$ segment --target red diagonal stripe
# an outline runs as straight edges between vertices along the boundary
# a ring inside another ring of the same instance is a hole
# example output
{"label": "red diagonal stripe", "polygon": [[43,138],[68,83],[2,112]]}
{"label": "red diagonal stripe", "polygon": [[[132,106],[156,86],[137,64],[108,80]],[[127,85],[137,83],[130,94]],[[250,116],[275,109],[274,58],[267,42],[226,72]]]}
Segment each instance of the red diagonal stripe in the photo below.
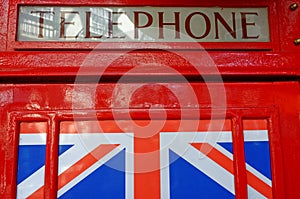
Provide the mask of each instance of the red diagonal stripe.
{"label": "red diagonal stripe", "polygon": [[247,170],[247,180],[248,184],[254,188],[256,190],[267,198],[270,199],[272,198],[272,187],[271,187],[260,179],[254,175],[254,174]]}
{"label": "red diagonal stripe", "polygon": [[[60,189],[67,184],[72,180],[78,176],[83,172],[94,164],[118,146],[120,145],[118,144],[102,144],[81,159],[61,174],[58,177],[58,190]],[[41,198],[43,195],[44,190],[44,185],[27,198],[30,199],[34,199]]]}
{"label": "red diagonal stripe", "polygon": [[[200,151],[204,154],[209,158],[218,164],[226,170],[231,173],[234,174],[233,161],[222,153],[209,144],[207,143],[191,143],[191,145]],[[256,190],[263,195],[268,198],[272,198],[272,187],[267,184],[260,179],[252,173],[251,172],[247,170],[247,180],[248,184]]]}
{"label": "red diagonal stripe", "polygon": [[232,174],[234,174],[233,161],[229,158],[216,149],[214,147],[207,143],[191,143],[192,147],[193,146],[204,154],[215,162],[226,170]]}

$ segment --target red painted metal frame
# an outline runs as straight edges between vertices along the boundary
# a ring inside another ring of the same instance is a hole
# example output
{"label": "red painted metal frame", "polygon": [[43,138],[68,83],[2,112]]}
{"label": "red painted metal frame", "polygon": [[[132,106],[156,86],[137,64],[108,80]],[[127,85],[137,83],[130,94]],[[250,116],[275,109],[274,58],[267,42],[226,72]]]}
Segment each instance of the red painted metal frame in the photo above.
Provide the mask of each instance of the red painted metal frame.
{"label": "red painted metal frame", "polygon": [[[241,119],[258,118],[268,119],[271,141],[272,168],[276,168],[271,172],[274,179],[275,198],[283,198],[292,199],[300,195],[299,183],[300,147],[299,137],[300,127],[299,115],[300,109],[300,64],[298,60],[300,56],[300,47],[293,44],[294,39],[300,38],[300,26],[296,25],[300,17],[300,8],[292,12],[288,7],[295,2],[300,4],[300,0],[262,0],[242,1],[238,0],[226,1],[222,0],[206,1],[189,0],[182,2],[151,0],[147,1],[137,0],[128,1],[124,0],[96,0],[91,4],[84,0],[73,0],[72,5],[139,6],[197,6],[254,7],[269,6],[271,10],[269,14],[272,43],[267,47],[263,44],[256,43],[238,52],[235,45],[214,49],[218,44],[206,44],[209,49],[208,53],[214,61],[220,73],[226,81],[225,85],[227,97],[228,115],[236,127],[235,134],[240,136],[242,128]],[[69,120],[73,118],[71,113],[72,105],[70,94],[74,87],[73,83],[80,67],[90,51],[82,48],[91,48],[90,43],[72,44],[53,43],[49,51],[42,49],[45,44],[36,43],[16,42],[17,5],[69,5],[67,1],[51,0],[2,0],[0,8],[0,83],[0,198],[14,198],[16,186],[15,180],[17,159],[18,121],[48,121],[48,134],[52,134],[47,139],[47,180],[46,191],[50,198],[55,198],[57,181],[52,181],[57,175],[57,158],[56,154],[58,123],[63,119]],[[102,51],[99,56],[102,59],[107,59],[117,53],[123,56],[111,65],[105,73],[106,78],[97,89],[96,107],[85,106],[77,112],[86,113],[94,109],[101,110],[99,117],[109,118],[111,109],[120,107],[112,107],[111,100],[112,92],[118,79],[140,62],[163,63],[175,69],[181,74],[188,78],[198,97],[200,110],[209,110],[211,101],[207,89],[200,76],[194,68],[183,60],[177,59],[171,52],[145,49],[138,51],[134,51],[124,55],[122,50],[116,50]],[[190,104],[185,104],[181,107],[173,101],[170,93],[158,98],[147,90],[143,90],[142,99],[132,99],[131,106],[134,118],[145,118],[148,110],[145,102],[159,104],[166,109],[170,116],[181,108],[186,108]],[[240,178],[236,179],[239,197],[244,199],[245,195],[244,157],[241,153],[236,155],[236,163]],[[151,75],[159,78],[154,83],[174,74],[157,71],[152,71]],[[139,82],[150,75],[145,73],[131,74],[134,83]],[[91,67],[89,72],[80,75],[95,77],[96,68]],[[172,84],[179,90],[183,88],[179,83],[165,82],[165,84]],[[236,143],[238,149],[242,147],[242,139],[238,136]],[[188,49],[182,52],[191,54],[201,53]],[[207,72],[200,75],[214,76],[219,74]],[[89,95],[93,91],[85,90]]]}
{"label": "red painted metal frame", "polygon": [[[232,121],[233,140],[234,154],[235,182],[236,198],[240,199],[247,198],[247,187],[246,172],[244,152],[244,144],[242,119],[268,119],[269,138],[271,143],[270,148],[272,164],[273,187],[273,198],[277,199],[284,198],[284,181],[283,175],[281,175],[283,169],[282,164],[282,155],[281,148],[277,146],[280,145],[280,135],[278,129],[276,112],[274,112],[274,108],[266,108],[242,109],[233,109],[227,110],[226,117]],[[13,141],[14,145],[13,148],[15,157],[17,157],[18,144],[19,138],[18,136],[20,131],[19,126],[20,122],[33,122],[48,121],[46,160],[45,173],[45,181],[44,198],[56,198],[57,192],[58,151],[59,127],[59,123],[63,121],[73,121],[76,116],[76,121],[86,121],[96,118],[100,120],[110,120],[115,119],[112,112],[109,110],[103,110],[96,113],[94,111],[90,113],[86,111],[78,115],[62,111],[58,114],[54,114],[53,112],[37,112],[33,114],[30,112],[12,112],[10,115],[11,121],[17,125],[10,130],[14,135]],[[150,190],[148,197],[146,197],[146,193],[136,198],[159,198],[160,194],[159,192],[160,188],[155,179],[149,180],[149,173],[145,174],[136,174],[135,185],[135,190],[144,187],[145,184],[150,183],[159,187]],[[16,188],[17,168],[16,159],[12,169],[12,179],[14,187],[11,191],[11,198],[15,198]],[[168,112],[169,119],[180,119],[181,110],[169,109]],[[148,117],[147,111],[143,110],[136,110],[132,109],[132,114],[139,116],[135,119],[143,119]],[[210,110],[203,109],[199,110],[194,109],[193,111],[199,111],[202,120],[210,120]],[[156,136],[154,135],[151,142],[155,143]],[[161,110],[156,110],[156,114],[158,117]],[[156,172],[159,177],[159,171],[150,172],[155,175]],[[195,119],[189,115],[185,119]],[[118,119],[129,119],[122,116]],[[147,174],[146,178],[142,177]]]}
{"label": "red painted metal frame", "polygon": [[[213,43],[208,45],[220,45],[224,49],[213,49],[213,46],[208,46],[210,55],[223,76],[245,78],[270,77],[299,79],[300,71],[300,63],[297,61],[300,55],[299,47],[293,44],[294,39],[298,38],[299,26],[295,25],[300,14],[300,9],[292,11],[288,8],[293,1],[268,0],[258,1],[259,0],[242,2],[236,0],[228,2],[218,0],[213,2],[209,1],[198,1],[192,0],[175,3],[169,0],[162,1],[150,1],[145,2],[137,0],[127,1],[103,1],[97,0],[90,5],[124,6],[143,6],[147,5],[160,6],[204,6],[245,7],[270,6],[270,27],[272,42],[271,50],[267,50],[257,42],[255,49],[246,47],[242,50],[234,49],[225,49],[226,45],[214,44]],[[24,76],[37,77],[51,76],[72,77],[76,76],[79,69],[84,60],[90,51],[88,50],[90,43],[72,44],[72,49],[63,49],[63,45],[70,45],[58,42],[51,44],[53,48],[50,51],[38,49],[47,45],[39,43],[26,42],[22,44],[21,49],[15,49],[16,41],[15,35],[17,26],[17,7],[19,4],[34,5],[69,5],[66,2],[57,0],[49,2],[37,1],[5,0],[1,7],[1,14],[0,23],[2,28],[0,34],[2,45],[0,45],[0,76],[4,78],[5,83],[8,77],[13,77],[17,79]],[[154,56],[158,62],[167,63],[176,69],[180,74],[192,76],[200,75],[189,65],[185,62],[176,60],[170,57],[167,52],[149,50],[145,49],[142,52],[134,51],[125,57],[121,58],[111,66],[106,75],[111,76],[120,76],[135,66],[131,59],[137,61],[142,60],[145,62],[153,60]],[[107,59],[117,53],[121,55],[124,51],[103,50],[100,59]],[[77,0],[72,2],[75,5],[89,5],[85,0]],[[89,76],[95,74],[96,69],[91,68]],[[185,50],[189,53],[200,53],[193,50]],[[230,44],[231,47],[236,48],[235,44]],[[161,76],[156,70],[154,73]],[[79,44],[81,49],[77,48]]]}
{"label": "red painted metal frame", "polygon": [[293,41],[298,38],[300,38],[300,28],[299,26],[300,12],[299,8],[294,11],[290,11],[292,10],[288,7],[294,3],[295,3],[299,4],[300,2],[298,0],[296,1],[290,0],[287,0],[283,1],[278,1],[277,8],[281,10],[278,13],[278,18],[280,19],[280,23],[278,24],[279,28],[280,45],[280,50],[282,51],[286,51],[290,52],[295,51],[299,51],[299,45],[292,45]]}
{"label": "red painted metal frame", "polygon": [[[46,150],[45,171],[45,194],[46,198],[55,198],[57,194],[56,193],[57,189],[53,190],[53,186],[57,187],[57,180],[58,162],[57,158],[58,150],[58,139],[54,139],[57,137],[58,133],[57,129],[53,129],[55,119],[53,116],[56,114],[52,113],[40,113],[42,114],[36,113],[13,112],[9,114],[11,119],[11,123],[16,125],[13,126],[15,127],[11,127],[11,132],[14,138],[13,139],[14,147],[13,151],[14,157],[18,157],[19,134],[20,130],[20,122],[48,122],[46,145],[47,144]],[[16,189],[17,185],[16,178],[18,165],[16,160],[13,165],[10,169],[13,173],[12,174],[12,182],[11,180],[12,192],[7,197],[16,198]]]}
{"label": "red painted metal frame", "polygon": [[[270,42],[221,42],[223,43],[205,42],[200,44],[206,49],[250,49],[269,50],[278,49],[278,28],[277,26],[278,22],[276,17],[272,16],[278,16],[275,1],[267,0],[262,1],[256,0],[250,3],[246,2],[242,3],[238,1],[232,1],[229,3],[224,2],[198,1],[191,1],[190,3],[184,2],[170,2],[166,1],[162,2],[157,1],[156,3],[134,1],[130,2],[126,1],[117,2],[97,1],[89,2],[80,0],[76,0],[71,3],[59,0],[52,0],[45,2],[41,2],[26,0],[10,0],[10,11],[8,32],[12,34],[8,34],[8,50],[22,50],[52,49],[74,49],[78,50],[85,49],[93,49],[100,43],[92,42],[26,42],[16,41],[18,10],[18,6],[25,5],[52,5],[59,6],[57,5],[65,6],[63,5],[72,6],[143,6],[163,6],[180,7],[184,6],[193,7],[215,6],[226,7],[268,7],[269,16]],[[166,43],[167,46],[172,46],[176,49],[184,49],[195,48],[190,46],[189,43]],[[145,47],[148,43],[144,43]],[[129,48],[131,48],[129,44]]]}
{"label": "red painted metal frame", "polygon": [[[111,96],[115,83],[101,83],[96,91],[95,99],[97,99],[95,107],[87,104],[80,109],[71,111],[72,107],[69,91],[73,90],[74,85],[58,84],[23,84],[11,86],[7,85],[0,86],[1,96],[6,96],[2,103],[1,124],[1,146],[0,157],[4,161],[0,168],[1,177],[0,198],[14,198],[15,194],[16,166],[17,157],[18,125],[21,121],[48,121],[47,156],[47,180],[52,181],[46,183],[46,192],[50,198],[55,198],[57,183],[54,179],[57,175],[57,148],[58,126],[60,121],[73,120],[75,112],[83,121],[96,115],[94,109],[99,110],[97,118],[113,119],[111,109],[118,110],[122,119],[125,107],[111,107]],[[297,181],[300,176],[298,171],[299,153],[294,152],[299,149],[298,132],[300,124],[298,119],[300,106],[295,107],[299,102],[300,95],[298,82],[279,82],[277,83],[225,83],[227,98],[227,117],[232,119],[234,130],[234,147],[239,149],[243,148],[242,129],[241,119],[267,119],[271,146],[272,171],[274,191],[274,198],[292,198],[296,195],[300,194]],[[177,101],[167,93],[158,98],[146,88],[139,91],[140,95],[133,96],[131,107],[131,116],[136,119],[148,119],[148,109],[147,104],[160,104],[164,107],[155,110],[157,114],[165,108],[169,119],[179,118],[182,109],[192,106],[184,103],[179,106]],[[208,91],[204,83],[191,83],[198,97],[200,109],[200,118],[209,118],[211,113],[209,108],[210,98]],[[238,198],[245,198],[245,176],[244,153],[235,153],[235,159],[236,171],[239,177],[236,181],[237,192]],[[182,89],[181,83],[163,83],[172,85],[178,90]],[[154,84],[149,84],[149,88],[157,89]],[[192,111],[199,111],[199,109],[188,108]],[[190,114],[182,118],[191,118]],[[87,89],[87,94],[94,92]]]}
{"label": "red painted metal frame", "polygon": [[[300,73],[300,63],[297,61],[300,55],[300,52],[276,52],[272,53],[258,52],[210,52],[209,50],[208,54],[213,60],[221,75],[226,77],[270,77],[274,76],[284,78],[293,77],[299,79]],[[0,66],[2,66],[0,73],[0,77],[6,78],[11,77],[15,77],[18,82],[19,77],[29,77],[33,76],[47,77],[74,77],[78,75],[78,71],[83,64],[85,59],[89,54],[89,52],[45,52],[31,51],[29,52],[10,52],[0,53]],[[153,51],[146,50],[142,51],[133,51],[129,53],[125,53],[122,51],[105,51],[99,52],[99,60],[107,61],[117,54],[121,57],[113,62],[105,72],[106,76],[122,76],[130,70],[134,68],[136,63],[161,63],[171,67],[178,71],[181,75],[190,76],[199,76],[198,72],[195,67],[188,63],[183,59],[178,59],[171,52],[165,51]],[[98,65],[94,67],[90,67],[88,71],[80,75],[90,75],[95,76],[99,71]],[[150,74],[154,75],[173,75],[175,74],[153,70]],[[185,51],[179,52],[197,56],[201,55],[201,52]],[[200,75],[216,75],[212,72],[206,71]]]}

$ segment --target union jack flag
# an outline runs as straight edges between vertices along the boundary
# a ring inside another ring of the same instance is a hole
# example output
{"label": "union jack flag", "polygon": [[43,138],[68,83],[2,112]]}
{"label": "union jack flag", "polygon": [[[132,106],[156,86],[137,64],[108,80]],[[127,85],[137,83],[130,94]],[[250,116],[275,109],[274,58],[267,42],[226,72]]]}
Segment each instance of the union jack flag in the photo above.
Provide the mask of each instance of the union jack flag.
{"label": "union jack flag", "polygon": [[[60,127],[59,148],[58,187],[57,198],[159,198],[163,199],[192,198],[235,198],[234,166],[233,161],[234,152],[231,126],[226,127],[221,131],[207,131],[207,127],[200,127],[196,132],[186,131],[175,132],[174,128],[180,121],[172,120],[167,122],[162,131],[146,138],[137,138],[133,129],[125,133],[119,128],[115,121],[86,121],[79,124],[86,129],[79,134],[74,122],[62,122]],[[41,123],[27,123],[21,124],[18,161],[17,198],[44,198],[45,163],[46,149],[46,128],[41,128]],[[244,128],[244,147],[248,194],[248,198],[272,198],[272,186],[268,132],[266,125],[255,126],[262,121],[250,120],[244,124],[250,128]],[[138,157],[138,154],[150,152],[150,156]],[[103,133],[96,129],[99,124],[102,128]],[[148,122],[140,120],[140,125],[144,125]],[[154,148],[148,150],[149,146]]]}

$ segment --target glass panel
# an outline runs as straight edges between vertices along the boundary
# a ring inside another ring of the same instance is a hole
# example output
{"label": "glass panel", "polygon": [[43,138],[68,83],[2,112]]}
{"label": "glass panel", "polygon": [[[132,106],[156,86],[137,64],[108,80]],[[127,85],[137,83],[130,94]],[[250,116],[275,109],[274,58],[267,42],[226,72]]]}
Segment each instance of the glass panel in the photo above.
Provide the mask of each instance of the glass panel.
{"label": "glass panel", "polygon": [[131,41],[138,42],[199,42],[270,42],[269,30],[268,7],[244,8],[199,7],[101,7],[67,6],[20,6],[19,10],[18,25],[18,41],[54,41],[65,42],[69,41],[78,42],[95,42],[99,41],[104,42],[127,42]]}
{"label": "glass panel", "polygon": [[43,192],[37,192],[44,184],[45,168],[46,146],[47,122],[21,122],[20,125],[20,136],[18,152],[18,162],[17,185],[17,198],[26,198],[32,196],[43,198]]}
{"label": "glass panel", "polygon": [[244,144],[247,175],[248,191],[248,196],[250,199],[265,198],[272,198],[272,181],[270,159],[270,151],[268,131],[267,124],[267,120],[243,120],[244,134]]}
{"label": "glass panel", "polygon": [[[132,193],[132,173],[126,172],[133,163],[132,153],[127,153],[132,150],[133,145],[130,141],[131,137],[121,131],[115,124],[114,120],[107,120],[105,121],[63,121],[60,123],[59,152],[58,185],[58,198],[125,198],[126,191],[125,190],[127,185],[128,196]],[[99,127],[100,124],[105,126],[102,131]]]}

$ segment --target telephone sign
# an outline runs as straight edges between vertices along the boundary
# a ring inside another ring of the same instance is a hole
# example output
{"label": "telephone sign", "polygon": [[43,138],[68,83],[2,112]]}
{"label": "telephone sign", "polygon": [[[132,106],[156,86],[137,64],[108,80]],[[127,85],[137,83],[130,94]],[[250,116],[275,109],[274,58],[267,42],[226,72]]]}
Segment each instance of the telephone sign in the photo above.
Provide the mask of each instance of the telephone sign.
{"label": "telephone sign", "polygon": [[[186,37],[193,39],[198,42],[270,42],[268,16],[268,10],[266,7],[254,8],[229,8],[207,7],[164,8],[158,7],[73,7],[25,6],[21,6],[19,11],[18,36],[18,41],[80,41],[91,42],[99,41],[120,42],[131,41],[154,42],[185,42],[189,41]],[[174,32],[169,34],[168,30]]]}

